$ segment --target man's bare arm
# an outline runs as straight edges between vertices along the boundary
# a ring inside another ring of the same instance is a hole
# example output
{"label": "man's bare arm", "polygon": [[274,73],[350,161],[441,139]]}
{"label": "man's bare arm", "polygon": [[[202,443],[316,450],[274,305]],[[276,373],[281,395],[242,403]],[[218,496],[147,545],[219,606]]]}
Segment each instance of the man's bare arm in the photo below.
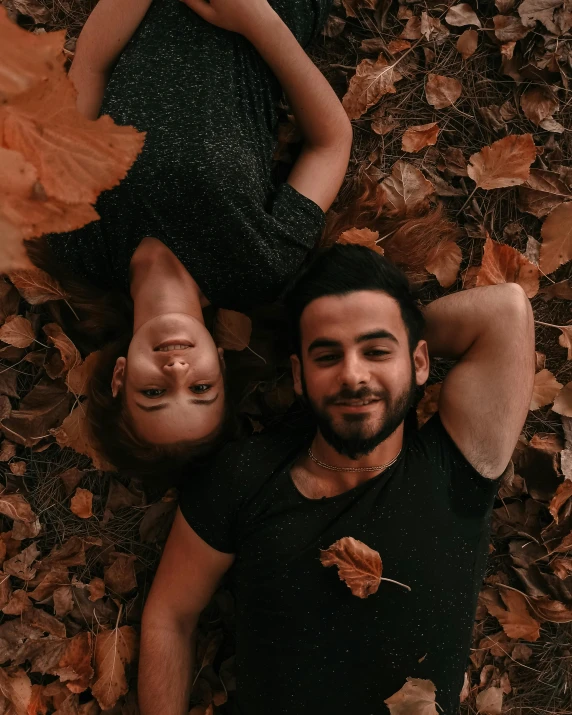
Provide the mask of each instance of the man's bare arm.
{"label": "man's bare arm", "polygon": [[118,57],[143,19],[153,0],[99,0],[84,26],[78,39],[75,56],[70,70],[69,75],[78,93],[77,104],[78,110],[89,119],[98,119],[104,93],[111,70]]}
{"label": "man's bare arm", "polygon": [[194,670],[195,633],[199,615],[208,603],[224,574],[232,564],[235,556],[216,551],[202,540],[193,530],[178,511],[144,610],[142,624],[138,694],[141,715],[187,715]]}
{"label": "man's bare arm", "polygon": [[527,415],[533,388],[535,368],[534,339],[534,323],[530,303],[524,292],[517,284],[510,283],[496,286],[486,286],[449,295],[435,301],[425,308],[427,327],[425,338],[431,355],[452,358],[458,360],[445,379],[440,393],[439,412],[444,426],[461,451],[473,466],[485,477],[497,478],[506,468]]}

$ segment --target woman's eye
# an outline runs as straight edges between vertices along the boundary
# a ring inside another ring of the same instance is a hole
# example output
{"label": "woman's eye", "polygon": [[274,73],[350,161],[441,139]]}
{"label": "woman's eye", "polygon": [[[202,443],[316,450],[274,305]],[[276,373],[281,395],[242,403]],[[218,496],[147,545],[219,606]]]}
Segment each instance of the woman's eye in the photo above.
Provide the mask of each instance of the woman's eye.
{"label": "woman's eye", "polygon": [[155,398],[159,397],[163,395],[165,391],[164,389],[160,389],[156,388],[158,389],[152,389],[142,390],[141,393],[145,396],[149,398]]}
{"label": "woman's eye", "polygon": [[201,394],[207,392],[211,387],[211,385],[205,384],[198,384],[200,385],[195,385],[191,386],[191,391],[197,394]]}

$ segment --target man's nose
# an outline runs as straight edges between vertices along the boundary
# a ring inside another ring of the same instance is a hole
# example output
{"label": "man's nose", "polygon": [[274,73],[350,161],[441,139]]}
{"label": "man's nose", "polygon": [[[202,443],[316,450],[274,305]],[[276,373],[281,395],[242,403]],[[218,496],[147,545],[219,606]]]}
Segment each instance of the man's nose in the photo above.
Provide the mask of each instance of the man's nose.
{"label": "man's nose", "polygon": [[368,383],[369,379],[369,371],[366,363],[359,355],[353,354],[347,354],[344,358],[340,365],[339,381],[342,386],[346,386],[352,389],[355,389]]}

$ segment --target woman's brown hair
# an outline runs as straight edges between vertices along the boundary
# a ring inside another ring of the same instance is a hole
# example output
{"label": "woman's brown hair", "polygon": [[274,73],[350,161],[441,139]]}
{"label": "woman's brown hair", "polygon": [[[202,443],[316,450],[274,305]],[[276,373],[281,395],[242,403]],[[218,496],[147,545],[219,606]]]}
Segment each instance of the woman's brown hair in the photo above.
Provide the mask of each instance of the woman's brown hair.
{"label": "woman's brown hair", "polygon": [[167,445],[155,445],[138,438],[120,395],[113,397],[111,389],[112,373],[118,357],[126,356],[132,336],[133,308],[131,299],[122,293],[103,290],[75,276],[57,260],[45,238],[26,242],[28,257],[35,266],[57,280],[68,297],[66,301],[50,301],[47,306],[52,318],[57,322],[84,355],[97,350],[101,352],[88,387],[87,419],[91,435],[98,450],[105,459],[121,472],[143,480],[160,480],[165,485],[176,483],[182,474],[183,468],[191,461],[197,461],[209,454],[219,446],[225,438],[232,436],[235,424],[233,411],[227,398],[223,424],[217,433],[202,441],[184,441]]}

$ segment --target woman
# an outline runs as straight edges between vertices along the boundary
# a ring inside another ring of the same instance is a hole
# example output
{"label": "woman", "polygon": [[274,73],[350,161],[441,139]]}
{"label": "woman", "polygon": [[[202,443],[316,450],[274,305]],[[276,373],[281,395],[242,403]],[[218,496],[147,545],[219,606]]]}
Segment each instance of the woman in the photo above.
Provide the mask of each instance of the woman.
{"label": "woman", "polygon": [[[145,148],[121,185],[101,196],[96,207],[102,219],[72,233],[48,237],[50,253],[29,249],[35,264],[53,271],[54,260],[99,289],[128,291],[133,301],[133,334],[127,349],[105,354],[92,381],[88,415],[94,435],[104,455],[118,468],[135,468],[140,474],[158,468],[167,474],[169,457],[176,463],[213,446],[220,437],[225,413],[223,360],[204,324],[202,310],[207,304],[241,311],[275,300],[321,234],[326,212],[340,187],[349,159],[352,128],[333,90],[302,49],[314,36],[326,18],[332,0],[123,0],[100,0],[81,33],[70,75],[78,91],[78,109],[91,119],[106,112],[119,124],[129,124],[147,132]],[[286,183],[275,188],[270,175],[277,119],[275,106],[284,90],[305,143]],[[75,292],[56,271],[72,297]]]}

